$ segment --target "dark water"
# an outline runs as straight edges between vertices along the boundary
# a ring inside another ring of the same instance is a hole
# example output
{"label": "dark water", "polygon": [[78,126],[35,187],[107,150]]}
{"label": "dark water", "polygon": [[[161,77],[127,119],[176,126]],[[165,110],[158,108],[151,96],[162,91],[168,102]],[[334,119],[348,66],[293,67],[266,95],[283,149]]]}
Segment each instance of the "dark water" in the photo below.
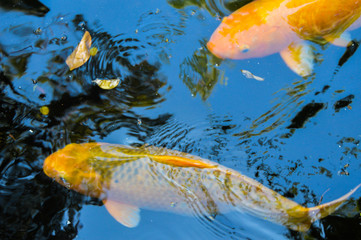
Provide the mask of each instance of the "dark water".
{"label": "dark water", "polygon": [[[305,206],[312,206],[338,198],[361,182],[360,142],[361,134],[360,121],[361,117],[360,80],[361,52],[329,45],[323,46],[313,45],[319,57],[314,74],[306,79],[297,76],[289,70],[278,55],[243,61],[219,60],[206,49],[205,44],[224,16],[250,1],[193,1],[114,1],[24,1],[2,0],[0,4],[0,107],[0,213],[0,239],[289,239],[361,239],[360,190],[337,212],[313,224],[307,233],[299,233],[273,223],[244,214],[226,214],[207,221],[165,213],[142,210],[142,220],[137,228],[129,229],[116,222],[98,200],[82,196],[55,183],[42,172],[42,163],[48,155],[72,142],[100,141],[131,145],[149,144],[187,152],[221,163],[259,181],[268,187]],[[99,51],[83,66],[70,72],[64,61],[79,41],[85,30],[90,32]],[[113,90],[102,90],[91,81],[96,78],[121,78],[121,84]],[[266,79],[262,82],[245,78],[240,69],[247,70]],[[351,32],[356,44],[361,38],[361,31]],[[49,115],[40,112],[42,106],[49,107]]]}

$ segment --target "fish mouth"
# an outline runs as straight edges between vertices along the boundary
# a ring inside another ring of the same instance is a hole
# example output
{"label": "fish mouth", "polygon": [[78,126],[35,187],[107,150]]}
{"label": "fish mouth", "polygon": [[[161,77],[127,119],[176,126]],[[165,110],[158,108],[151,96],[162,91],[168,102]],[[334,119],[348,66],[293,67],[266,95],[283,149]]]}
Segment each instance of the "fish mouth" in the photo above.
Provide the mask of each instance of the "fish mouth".
{"label": "fish mouth", "polygon": [[48,156],[44,161],[43,166],[43,170],[45,174],[49,177],[57,180],[58,178],[62,176],[70,169],[72,164],[75,160],[74,156],[73,156],[76,152],[75,145],[71,144],[64,148],[57,151]]}
{"label": "fish mouth", "polygon": [[230,44],[227,45],[215,43],[215,42],[211,40],[207,43],[207,47],[210,52],[215,56],[220,59],[232,59],[236,60],[243,59],[246,58],[238,53],[240,53],[237,48]]}
{"label": "fish mouth", "polygon": [[51,178],[55,178],[57,176],[57,172],[58,171],[54,170],[54,163],[56,160],[56,158],[53,153],[45,159],[43,166],[43,170],[46,175]]}
{"label": "fish mouth", "polygon": [[225,58],[219,54],[218,55],[217,45],[211,41],[210,40],[207,44],[207,47],[210,52],[215,56],[218,58],[223,59]]}

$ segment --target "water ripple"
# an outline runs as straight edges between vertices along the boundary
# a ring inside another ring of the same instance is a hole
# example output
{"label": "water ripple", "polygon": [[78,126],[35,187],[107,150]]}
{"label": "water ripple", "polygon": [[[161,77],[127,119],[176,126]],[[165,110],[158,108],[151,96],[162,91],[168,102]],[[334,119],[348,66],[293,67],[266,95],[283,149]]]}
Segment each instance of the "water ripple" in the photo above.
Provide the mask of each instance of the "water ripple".
{"label": "water ripple", "polygon": [[232,118],[232,116],[218,116],[211,114],[204,119],[200,119],[190,123],[180,122],[175,117],[171,117],[164,125],[153,128],[152,133],[149,134],[147,143],[156,146],[160,146],[181,151],[186,152],[216,161],[220,162],[229,160],[233,158],[232,154],[233,152],[235,157],[239,163],[244,156],[238,151],[237,142],[233,141],[232,133],[236,133],[239,129]]}
{"label": "water ripple", "polygon": [[298,110],[299,106],[303,103],[302,97],[310,93],[312,91],[306,87],[311,84],[313,80],[308,80],[307,82],[301,81],[295,82],[292,87],[288,87],[284,89],[279,90],[278,92],[286,91],[286,93],[278,99],[276,99],[273,107],[253,121],[249,129],[234,135],[240,137],[240,139],[247,139],[251,138],[255,136],[259,136],[263,134],[274,130],[288,121],[294,112]]}
{"label": "water ripple", "polygon": [[197,1],[187,0],[168,0],[168,3],[172,6],[176,8],[185,8],[185,7],[194,5],[195,6],[206,9],[211,15],[216,16],[223,17],[228,15],[232,12],[252,1],[253,0],[201,0]]}

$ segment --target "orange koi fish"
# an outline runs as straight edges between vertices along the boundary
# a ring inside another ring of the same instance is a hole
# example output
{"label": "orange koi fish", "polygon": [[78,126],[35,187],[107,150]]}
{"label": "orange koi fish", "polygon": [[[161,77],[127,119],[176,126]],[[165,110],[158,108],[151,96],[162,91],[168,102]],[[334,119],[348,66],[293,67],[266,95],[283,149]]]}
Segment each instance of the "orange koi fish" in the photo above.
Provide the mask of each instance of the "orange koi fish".
{"label": "orange koi fish", "polygon": [[348,32],[361,26],[361,21],[359,18],[361,14],[361,0],[337,0],[333,1],[325,0],[254,0],[254,1],[240,8],[229,16],[224,18],[219,26],[212,35],[207,45],[208,49],[215,55],[220,58],[241,59],[257,58],[267,56],[279,52],[281,56],[290,69],[302,76],[306,76],[312,74],[314,56],[311,48],[308,44],[306,40],[321,44],[329,42],[339,46],[346,46],[350,43],[351,38]]}
{"label": "orange koi fish", "polygon": [[211,216],[236,210],[248,212],[262,218],[281,224],[298,231],[305,231],[309,229],[311,223],[332,213],[352,194],[359,188],[361,184],[339,199],[311,208],[304,207],[282,196],[258,182],[222,165],[186,153],[160,148],[148,146],[136,148],[127,146],[103,143],[86,143],[82,144],[70,144],[46,158],[43,168],[45,174],[67,187],[83,194],[101,199],[109,213],[119,222],[128,227],[136,227],[140,220],[140,208],[171,212],[186,215],[191,215],[198,212],[206,216]]}

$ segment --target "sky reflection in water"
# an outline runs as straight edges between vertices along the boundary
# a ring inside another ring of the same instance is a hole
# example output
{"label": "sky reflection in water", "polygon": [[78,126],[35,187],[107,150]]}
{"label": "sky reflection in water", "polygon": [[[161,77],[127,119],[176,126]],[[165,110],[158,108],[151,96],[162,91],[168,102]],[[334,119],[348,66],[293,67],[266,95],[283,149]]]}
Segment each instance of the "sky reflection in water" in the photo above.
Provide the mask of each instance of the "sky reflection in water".
{"label": "sky reflection in water", "polygon": [[[164,213],[143,211],[142,222],[137,229],[126,229],[112,219],[96,199],[86,198],[58,185],[43,174],[41,167],[46,156],[71,142],[101,141],[131,145],[149,144],[191,153],[223,164],[259,181],[266,186],[303,205],[316,206],[325,191],[330,189],[323,197],[322,203],[332,200],[344,194],[359,183],[359,139],[360,101],[358,97],[360,52],[356,52],[333,74],[346,49],[329,45],[323,46],[313,45],[318,56],[314,74],[306,79],[297,76],[286,67],[278,55],[242,61],[221,60],[212,55],[205,47],[206,42],[219,23],[219,17],[226,15],[247,2],[189,1],[135,1],[125,4],[115,1],[41,1],[50,11],[43,7],[10,9],[5,0],[1,5],[0,60],[0,101],[1,105],[0,122],[1,157],[0,162],[1,223],[8,230],[0,232],[1,239],[77,239],[120,238],[143,239],[156,236],[163,240],[170,237],[202,239],[234,238],[238,239],[268,237],[291,239],[312,237],[322,239],[343,236],[360,236],[360,193],[356,194],[337,214],[315,223],[305,235],[245,214],[232,214],[217,216],[215,221],[200,222],[196,219]],[[81,38],[84,28],[91,33],[100,52],[79,69],[69,72],[64,61]],[[122,83],[111,91],[104,91],[91,82],[98,77],[110,78],[119,77]],[[262,82],[246,78],[240,73],[242,68],[266,79]],[[42,115],[39,110],[44,104],[51,110],[47,116]],[[353,39],[359,40],[361,32],[357,30],[352,33]]]}

